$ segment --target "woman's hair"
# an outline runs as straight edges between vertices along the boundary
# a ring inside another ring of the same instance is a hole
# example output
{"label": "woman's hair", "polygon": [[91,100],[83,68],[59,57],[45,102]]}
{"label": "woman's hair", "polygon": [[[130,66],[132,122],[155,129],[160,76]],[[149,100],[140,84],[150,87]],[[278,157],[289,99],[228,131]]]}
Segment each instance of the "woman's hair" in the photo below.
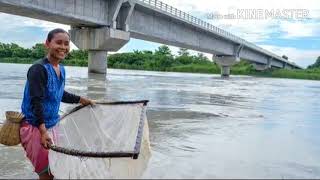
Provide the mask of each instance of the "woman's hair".
{"label": "woman's hair", "polygon": [[51,41],[53,38],[55,34],[60,33],[64,33],[68,34],[69,38],[70,37],[69,33],[66,31],[60,28],[56,28],[56,29],[51,30],[48,34],[47,38],[48,42],[52,42]]}

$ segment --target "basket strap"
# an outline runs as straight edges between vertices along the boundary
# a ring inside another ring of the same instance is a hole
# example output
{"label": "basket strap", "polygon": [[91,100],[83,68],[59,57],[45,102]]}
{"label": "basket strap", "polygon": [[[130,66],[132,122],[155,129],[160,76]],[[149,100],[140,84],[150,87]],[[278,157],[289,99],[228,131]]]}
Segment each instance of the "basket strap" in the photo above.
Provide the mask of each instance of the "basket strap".
{"label": "basket strap", "polygon": [[[9,123],[16,124],[21,124],[22,120],[21,122],[13,122],[9,120],[5,120]],[[4,124],[4,123],[3,122],[3,124]]]}

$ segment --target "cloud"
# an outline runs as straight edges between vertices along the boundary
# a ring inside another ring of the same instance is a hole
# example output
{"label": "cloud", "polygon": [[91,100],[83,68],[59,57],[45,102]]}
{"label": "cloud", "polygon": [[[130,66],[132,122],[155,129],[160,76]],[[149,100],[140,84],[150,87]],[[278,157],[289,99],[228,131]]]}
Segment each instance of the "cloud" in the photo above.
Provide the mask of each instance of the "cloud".
{"label": "cloud", "polygon": [[291,47],[272,46],[270,45],[261,45],[261,47],[265,49],[280,55],[287,55],[285,56],[289,57],[289,61],[295,62],[297,64],[303,67],[307,67],[309,65],[313,64],[320,55],[320,49],[316,50],[307,50],[299,49]]}
{"label": "cloud", "polygon": [[282,31],[284,33],[283,38],[292,39],[296,38],[311,37],[315,37],[320,38],[320,21],[318,22],[281,22],[280,27],[280,31]]}
{"label": "cloud", "polygon": [[0,13],[0,21],[2,24],[6,24],[6,26],[2,26],[1,29],[4,30],[17,30],[22,27],[38,27],[44,30],[45,31],[49,31],[52,29],[57,28],[61,28],[67,30],[71,29],[70,28],[70,26],[56,23],[40,20],[26,17],[8,14],[2,13]]}
{"label": "cloud", "polygon": [[[67,31],[70,29],[70,26],[46,21],[36,19],[20,16],[2,13],[0,13],[0,23],[7,26],[1,26],[0,37],[0,42],[12,43],[10,42],[16,43],[24,47],[31,48],[35,43],[44,42],[46,37],[46,36],[50,30],[57,28],[61,28]],[[71,42],[71,49],[77,49],[75,45]]]}

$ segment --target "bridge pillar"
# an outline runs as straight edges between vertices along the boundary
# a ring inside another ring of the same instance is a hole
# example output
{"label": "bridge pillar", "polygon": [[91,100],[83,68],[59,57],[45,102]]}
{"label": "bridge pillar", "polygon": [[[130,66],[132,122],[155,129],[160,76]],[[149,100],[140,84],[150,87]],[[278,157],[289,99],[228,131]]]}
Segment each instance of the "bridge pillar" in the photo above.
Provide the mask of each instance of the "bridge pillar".
{"label": "bridge pillar", "polygon": [[283,62],[282,67],[283,65],[283,69],[287,69],[287,63],[285,62]]}
{"label": "bridge pillar", "polygon": [[69,30],[71,40],[79,49],[88,50],[88,72],[90,73],[107,74],[107,51],[118,51],[122,47],[128,42],[130,38],[130,34],[129,32],[107,27],[96,28],[82,27],[72,27],[70,31]]}
{"label": "bridge pillar", "polygon": [[267,66],[269,70],[270,68],[271,70],[272,64],[273,57],[270,57],[267,62]]}
{"label": "bridge pillar", "polygon": [[89,73],[106,74],[107,72],[107,51],[95,50],[89,50],[88,53],[88,71]]}
{"label": "bridge pillar", "polygon": [[220,66],[221,70],[221,77],[229,77],[230,75],[230,67],[236,63],[240,61],[240,58],[236,56],[224,55],[226,56],[214,56],[213,58],[216,63]]}
{"label": "bridge pillar", "polygon": [[230,75],[230,66],[221,66],[221,77],[229,77]]}

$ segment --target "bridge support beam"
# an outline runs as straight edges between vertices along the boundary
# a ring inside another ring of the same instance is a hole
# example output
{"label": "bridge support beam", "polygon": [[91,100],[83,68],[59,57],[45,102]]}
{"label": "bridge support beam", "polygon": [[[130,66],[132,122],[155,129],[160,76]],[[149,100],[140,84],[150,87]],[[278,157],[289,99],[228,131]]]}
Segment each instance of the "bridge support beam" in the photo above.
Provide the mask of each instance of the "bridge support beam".
{"label": "bridge support beam", "polygon": [[221,77],[229,77],[230,75],[230,67],[232,66],[221,66]]}
{"label": "bridge support beam", "polygon": [[269,70],[270,68],[271,70],[272,64],[273,57],[270,57],[267,62],[267,66]]}
{"label": "bridge support beam", "polygon": [[88,71],[89,73],[106,74],[107,72],[107,51],[95,50],[89,50],[88,53]]}
{"label": "bridge support beam", "polygon": [[115,29],[106,27],[97,28],[81,27],[72,27],[69,32],[71,37],[71,41],[80,49],[84,50],[88,50],[88,72],[90,73],[107,74],[107,51],[118,51],[122,47],[129,41],[130,37],[130,33],[128,32]]}
{"label": "bridge support beam", "polygon": [[287,69],[287,65],[288,66],[286,62],[283,62],[283,67],[281,68],[286,69]]}
{"label": "bridge support beam", "polygon": [[259,71],[263,71],[269,69],[269,66],[265,64],[261,64],[253,63],[253,65],[255,69],[255,70]]}
{"label": "bridge support beam", "polygon": [[229,77],[230,75],[230,70],[231,66],[240,61],[240,58],[236,56],[233,56],[227,55],[225,56],[214,56],[213,58],[216,63],[220,66],[221,70],[221,77]]}

